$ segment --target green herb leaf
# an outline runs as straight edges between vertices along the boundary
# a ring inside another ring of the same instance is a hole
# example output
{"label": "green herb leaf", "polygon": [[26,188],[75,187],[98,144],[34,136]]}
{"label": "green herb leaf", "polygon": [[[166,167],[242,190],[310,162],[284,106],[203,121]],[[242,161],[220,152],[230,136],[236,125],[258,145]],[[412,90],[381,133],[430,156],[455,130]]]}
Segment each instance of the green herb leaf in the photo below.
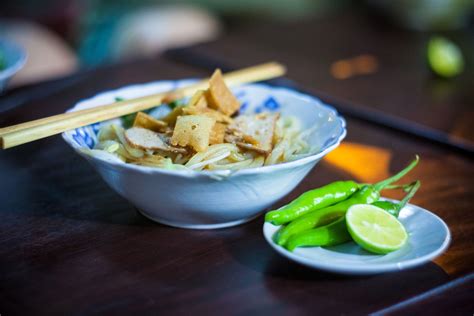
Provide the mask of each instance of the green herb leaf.
{"label": "green herb leaf", "polygon": [[168,104],[168,105],[172,110],[177,107],[183,105],[183,103],[178,100],[174,100],[176,101],[173,101],[169,103]]}

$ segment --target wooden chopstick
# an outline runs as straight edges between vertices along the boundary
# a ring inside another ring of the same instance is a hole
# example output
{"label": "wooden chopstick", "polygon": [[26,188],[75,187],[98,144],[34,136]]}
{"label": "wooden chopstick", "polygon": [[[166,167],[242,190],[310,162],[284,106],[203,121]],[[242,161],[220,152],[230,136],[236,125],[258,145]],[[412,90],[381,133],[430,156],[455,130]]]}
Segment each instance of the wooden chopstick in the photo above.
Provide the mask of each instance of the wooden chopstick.
{"label": "wooden chopstick", "polygon": [[[194,84],[172,91],[168,91],[138,98],[121,101],[89,109],[65,113],[7,127],[0,128],[0,144],[3,149],[9,148],[61,133],[65,131],[103,121],[155,107],[161,103],[164,97],[171,93],[185,97],[190,96],[197,90],[208,88],[208,78]],[[286,71],[284,66],[275,62],[271,62],[238,70],[224,74],[224,80],[230,86],[266,80],[282,76]]]}

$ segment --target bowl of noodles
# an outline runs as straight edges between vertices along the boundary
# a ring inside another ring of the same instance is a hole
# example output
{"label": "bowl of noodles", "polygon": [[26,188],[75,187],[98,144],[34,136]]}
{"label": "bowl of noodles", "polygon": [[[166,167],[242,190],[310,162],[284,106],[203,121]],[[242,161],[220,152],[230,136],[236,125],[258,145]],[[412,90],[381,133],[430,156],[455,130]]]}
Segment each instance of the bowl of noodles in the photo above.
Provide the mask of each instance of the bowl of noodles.
{"label": "bowl of noodles", "polygon": [[[157,222],[175,227],[198,229],[212,229],[234,226],[248,221],[256,217],[295,188],[319,161],[328,153],[337,147],[346,135],[346,125],[344,120],[334,109],[315,98],[290,89],[262,84],[249,84],[229,89],[220,80],[220,74],[215,73],[211,79],[209,90],[198,91],[191,98],[171,99],[165,104],[147,111],[79,128],[63,133],[63,138],[72,148],[89,162],[111,188],[130,202],[145,216]],[[195,80],[175,80],[133,85],[100,94],[77,103],[70,111],[75,111],[111,103],[119,100],[133,98],[176,89],[189,84]]]}

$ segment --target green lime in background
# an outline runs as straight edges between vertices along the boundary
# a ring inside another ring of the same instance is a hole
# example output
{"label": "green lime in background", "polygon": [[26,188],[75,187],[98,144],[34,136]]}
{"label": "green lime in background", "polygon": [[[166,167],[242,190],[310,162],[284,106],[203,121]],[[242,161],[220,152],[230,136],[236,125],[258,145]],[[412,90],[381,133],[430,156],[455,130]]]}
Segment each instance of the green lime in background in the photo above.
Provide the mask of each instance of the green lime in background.
{"label": "green lime in background", "polygon": [[428,44],[428,62],[433,72],[442,77],[449,78],[453,77],[459,74],[463,71],[464,67],[464,62],[462,54],[458,46],[449,40],[443,37],[436,36],[436,37],[431,38]]}

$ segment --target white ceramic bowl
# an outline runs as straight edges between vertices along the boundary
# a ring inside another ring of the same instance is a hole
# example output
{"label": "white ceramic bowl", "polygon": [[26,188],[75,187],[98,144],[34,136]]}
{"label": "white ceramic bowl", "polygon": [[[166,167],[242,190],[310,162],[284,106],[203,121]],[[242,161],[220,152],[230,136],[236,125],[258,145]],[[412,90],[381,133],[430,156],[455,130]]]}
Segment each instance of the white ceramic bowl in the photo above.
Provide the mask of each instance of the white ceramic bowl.
{"label": "white ceramic bowl", "polygon": [[[337,147],[346,134],[345,121],[333,108],[312,97],[292,90],[260,84],[251,84],[232,89],[242,103],[241,112],[246,113],[255,113],[263,111],[279,111],[284,115],[293,115],[298,117],[306,129],[317,124],[318,127],[309,139],[310,144],[321,150],[312,155],[295,161],[265,167],[235,171],[224,170],[208,171],[166,170],[127,164],[115,159],[93,157],[84,153],[81,149],[92,148],[97,140],[96,136],[102,122],[63,133],[64,140],[93,166],[107,183],[117,192],[137,207],[143,215],[157,222],[183,228],[206,229],[229,227],[251,220],[271,205],[294,189],[316,164],[328,153]],[[102,93],[92,98],[79,102],[71,111],[93,107],[113,102],[115,97],[131,98],[173,89],[191,83],[190,79],[178,81],[162,81],[145,84],[128,86],[117,90]]]}

